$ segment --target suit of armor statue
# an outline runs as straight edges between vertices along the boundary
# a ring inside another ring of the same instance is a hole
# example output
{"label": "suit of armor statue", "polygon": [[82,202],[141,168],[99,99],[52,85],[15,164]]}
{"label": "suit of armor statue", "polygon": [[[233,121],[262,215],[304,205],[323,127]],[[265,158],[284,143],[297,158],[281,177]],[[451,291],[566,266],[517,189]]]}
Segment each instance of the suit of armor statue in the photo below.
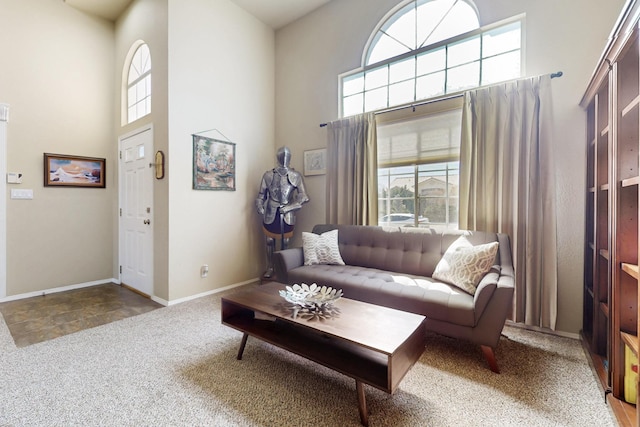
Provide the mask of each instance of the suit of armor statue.
{"label": "suit of armor statue", "polygon": [[278,238],[281,242],[281,249],[286,249],[293,232],[295,221],[295,211],[299,210],[303,204],[309,201],[304,185],[302,175],[289,166],[291,157],[291,153],[288,147],[281,147],[277,152],[277,158],[279,166],[264,173],[262,179],[256,203],[257,212],[263,217],[263,228],[266,238],[267,270],[262,277],[269,278],[273,276],[273,254]]}

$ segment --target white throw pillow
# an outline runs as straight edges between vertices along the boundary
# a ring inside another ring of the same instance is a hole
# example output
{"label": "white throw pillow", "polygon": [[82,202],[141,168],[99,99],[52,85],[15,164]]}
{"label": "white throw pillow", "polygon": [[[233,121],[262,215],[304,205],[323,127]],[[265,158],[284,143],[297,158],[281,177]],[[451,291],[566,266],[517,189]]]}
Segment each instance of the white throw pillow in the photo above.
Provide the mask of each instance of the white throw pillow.
{"label": "white throw pillow", "polygon": [[323,264],[328,264],[345,265],[339,251],[338,240],[338,230],[333,230],[319,235],[314,233],[302,232],[304,260],[304,265]]}
{"label": "white throw pillow", "polygon": [[482,278],[491,268],[495,259],[499,244],[495,242],[474,246],[467,240],[465,236],[460,236],[447,250],[440,261],[437,265],[432,276],[433,278],[453,285],[474,296],[478,284]]}

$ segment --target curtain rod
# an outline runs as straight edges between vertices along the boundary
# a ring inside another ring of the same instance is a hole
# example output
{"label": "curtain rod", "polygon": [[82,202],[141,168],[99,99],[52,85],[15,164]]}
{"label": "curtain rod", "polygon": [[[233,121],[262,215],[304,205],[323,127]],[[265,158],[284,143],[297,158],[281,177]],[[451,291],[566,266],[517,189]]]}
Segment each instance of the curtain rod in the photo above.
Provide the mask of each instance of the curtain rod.
{"label": "curtain rod", "polygon": [[[417,103],[413,103],[409,105],[406,105],[387,109],[375,111],[374,114],[380,114],[400,110],[407,108],[414,108],[414,112],[416,106],[420,106],[435,102],[443,101],[444,100],[457,98],[463,96],[463,92],[455,95],[447,96],[435,99],[427,100]],[[559,71],[550,74],[550,79],[556,78],[563,77],[563,71]],[[329,123],[322,123],[318,126],[322,127],[326,127]]]}

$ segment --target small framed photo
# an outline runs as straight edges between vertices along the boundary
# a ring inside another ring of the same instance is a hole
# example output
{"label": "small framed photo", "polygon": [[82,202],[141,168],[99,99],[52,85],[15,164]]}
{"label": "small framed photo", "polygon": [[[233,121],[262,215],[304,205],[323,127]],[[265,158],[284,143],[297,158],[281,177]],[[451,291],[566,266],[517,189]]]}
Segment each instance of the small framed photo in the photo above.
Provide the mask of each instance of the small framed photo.
{"label": "small framed photo", "polygon": [[321,175],[326,174],[326,149],[316,149],[312,150],[304,151],[304,176],[315,175]]}
{"label": "small framed photo", "polygon": [[106,188],[106,160],[102,158],[87,157],[79,156],[44,153],[44,186],[77,187],[83,187]]}

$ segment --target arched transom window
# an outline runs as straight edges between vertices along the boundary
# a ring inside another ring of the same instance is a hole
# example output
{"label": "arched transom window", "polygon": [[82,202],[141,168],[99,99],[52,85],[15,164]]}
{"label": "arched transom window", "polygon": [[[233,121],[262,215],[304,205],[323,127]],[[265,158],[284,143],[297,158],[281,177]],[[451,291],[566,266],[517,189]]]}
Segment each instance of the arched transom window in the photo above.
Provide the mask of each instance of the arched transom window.
{"label": "arched transom window", "polygon": [[137,48],[132,58],[129,68],[127,80],[127,123],[131,123],[136,120],[151,113],[151,59],[148,44],[142,43]]}
{"label": "arched transom window", "polygon": [[461,0],[443,0],[437,1],[421,0],[419,1],[412,1],[396,12],[382,24],[375,34],[373,41],[369,45],[365,64],[368,65],[412,51],[478,28],[479,24],[476,10],[468,3]]}
{"label": "arched transom window", "polygon": [[480,28],[477,10],[470,0],[415,0],[404,2],[391,12],[375,29],[363,54],[362,68],[341,75],[341,116],[347,116],[368,111],[373,111],[457,92],[467,89],[520,77],[522,73],[521,66],[521,38],[522,16]]}

